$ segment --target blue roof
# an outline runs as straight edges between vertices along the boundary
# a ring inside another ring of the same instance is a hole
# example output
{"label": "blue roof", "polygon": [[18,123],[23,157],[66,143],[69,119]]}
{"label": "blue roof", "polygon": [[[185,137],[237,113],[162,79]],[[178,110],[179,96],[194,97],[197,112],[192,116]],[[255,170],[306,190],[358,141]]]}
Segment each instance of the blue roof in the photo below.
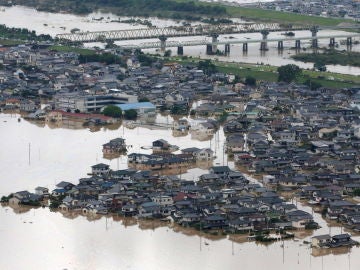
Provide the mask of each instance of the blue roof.
{"label": "blue roof", "polygon": [[132,109],[138,109],[142,108],[151,109],[156,109],[155,105],[150,102],[138,102],[140,103],[135,103],[119,104],[115,104],[120,108],[124,111]]}

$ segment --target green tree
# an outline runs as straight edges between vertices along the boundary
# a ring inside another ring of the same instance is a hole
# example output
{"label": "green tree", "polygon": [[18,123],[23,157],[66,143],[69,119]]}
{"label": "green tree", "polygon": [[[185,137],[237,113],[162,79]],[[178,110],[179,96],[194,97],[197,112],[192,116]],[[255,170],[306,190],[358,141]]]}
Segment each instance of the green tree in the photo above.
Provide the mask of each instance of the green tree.
{"label": "green tree", "polygon": [[140,97],[138,101],[141,102],[149,102],[150,100],[146,97]]}
{"label": "green tree", "polygon": [[314,64],[314,69],[316,69],[316,70],[325,72],[327,70],[326,65],[322,62],[324,61],[316,61]]}
{"label": "green tree", "polygon": [[278,76],[278,81],[288,82],[287,83],[294,81],[301,73],[303,71],[296,65],[292,64],[287,64],[289,65],[280,66],[277,70],[279,75]]}
{"label": "green tree", "polygon": [[198,65],[198,69],[203,70],[203,71],[206,75],[210,75],[217,72],[217,68],[216,67],[211,61],[211,60],[206,59],[208,60],[200,61],[199,61]]}
{"label": "green tree", "polygon": [[132,109],[128,110],[126,110],[124,114],[125,119],[132,120],[136,119],[138,115],[136,110]]}
{"label": "green tree", "polygon": [[106,40],[105,50],[106,49],[116,48],[117,47],[113,40]]}
{"label": "green tree", "polygon": [[317,90],[317,89],[322,87],[322,84],[318,82],[317,82],[309,79],[305,81],[304,84],[310,87],[311,90]]}
{"label": "green tree", "polygon": [[354,196],[360,196],[360,189],[355,189],[353,193]]}
{"label": "green tree", "polygon": [[164,57],[170,57],[172,52],[170,51],[172,50],[166,50],[164,54]]}
{"label": "green tree", "polygon": [[251,76],[247,76],[245,79],[245,84],[249,86],[255,86],[256,84],[256,78],[255,78]]}
{"label": "green tree", "polygon": [[232,83],[234,84],[242,82],[241,81],[241,79],[239,75],[235,75],[235,78],[233,82]]}
{"label": "green tree", "polygon": [[121,108],[118,107],[114,105],[108,105],[108,107],[107,105],[103,111],[103,114],[106,116],[115,117],[113,118],[118,118],[122,117],[122,112]]}
{"label": "green tree", "polygon": [[137,55],[138,60],[141,64],[143,66],[151,66],[155,61],[156,63],[156,58],[154,57],[152,57],[148,55],[146,55],[141,52]]}

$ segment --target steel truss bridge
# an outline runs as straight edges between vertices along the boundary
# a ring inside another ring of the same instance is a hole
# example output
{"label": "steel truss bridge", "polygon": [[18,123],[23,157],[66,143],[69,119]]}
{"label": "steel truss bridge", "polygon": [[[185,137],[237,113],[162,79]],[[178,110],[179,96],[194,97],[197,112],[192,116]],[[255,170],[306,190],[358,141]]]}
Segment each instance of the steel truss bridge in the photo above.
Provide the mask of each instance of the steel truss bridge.
{"label": "steel truss bridge", "polygon": [[270,32],[277,31],[310,30],[312,26],[301,26],[283,25],[276,23],[245,23],[241,24],[234,24],[208,25],[186,26],[177,26],[161,28],[147,28],[123,30],[89,32],[82,32],[56,35],[56,37],[59,41],[82,42],[91,42],[113,40],[135,40],[139,39],[166,38],[188,36],[220,35],[227,34],[249,33],[256,32],[261,32],[262,30],[266,30]]}

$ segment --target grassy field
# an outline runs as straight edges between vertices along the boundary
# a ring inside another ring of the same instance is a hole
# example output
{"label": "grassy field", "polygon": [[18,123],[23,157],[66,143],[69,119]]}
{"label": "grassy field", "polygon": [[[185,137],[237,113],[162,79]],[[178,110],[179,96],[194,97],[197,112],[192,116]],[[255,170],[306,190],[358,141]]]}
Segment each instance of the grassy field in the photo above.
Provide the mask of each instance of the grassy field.
{"label": "grassy field", "polygon": [[24,41],[13,40],[7,39],[0,39],[0,45],[5,46],[15,46],[20,44],[24,44]]}
{"label": "grassy field", "polygon": [[316,25],[323,26],[335,26],[342,22],[346,22],[348,20],[342,19],[332,18],[328,18],[316,16],[311,16],[293,13],[276,11],[270,10],[265,10],[257,8],[235,7],[227,7],[228,14],[233,17],[239,17],[259,21],[267,21],[283,23],[296,24]]}
{"label": "grassy field", "polygon": [[[277,67],[273,66],[261,65],[250,64],[244,63],[233,63],[217,61],[213,61],[217,68],[220,72],[229,73],[237,75],[241,78],[245,78],[248,76],[255,77],[259,81],[265,81],[276,82],[278,78]],[[302,75],[298,78],[297,83],[303,83],[309,79],[313,82],[319,83],[323,86],[331,88],[336,88],[351,87],[356,85],[360,85],[360,76],[327,72],[323,72],[308,70],[303,70]],[[187,63],[191,63],[196,64],[202,59],[194,58],[190,58],[184,59],[177,57],[172,57],[171,60],[186,64]]]}
{"label": "grassy field", "polygon": [[322,52],[314,53],[306,53],[290,56],[294,59],[299,61],[308,62],[327,64],[341,65],[345,66],[347,65],[360,67],[360,53],[358,52],[341,51],[332,49],[329,49]]}
{"label": "grassy field", "polygon": [[[224,5],[220,3],[211,3],[201,2],[201,4],[206,5],[215,5],[225,6],[229,17],[242,18],[248,20],[260,21],[265,22],[276,22],[286,24],[294,24],[328,26],[335,26],[340,23],[347,22],[353,23],[353,21],[345,19],[337,18],[329,18],[317,16],[312,16],[287,12],[284,12],[272,10],[266,10],[258,8],[246,7],[237,7]],[[180,2],[188,2],[193,0],[174,0]]]}
{"label": "grassy field", "polygon": [[49,50],[52,50],[60,52],[74,52],[85,56],[88,55],[93,55],[96,53],[95,51],[90,49],[86,49],[74,47],[68,46],[54,45],[49,47]]}

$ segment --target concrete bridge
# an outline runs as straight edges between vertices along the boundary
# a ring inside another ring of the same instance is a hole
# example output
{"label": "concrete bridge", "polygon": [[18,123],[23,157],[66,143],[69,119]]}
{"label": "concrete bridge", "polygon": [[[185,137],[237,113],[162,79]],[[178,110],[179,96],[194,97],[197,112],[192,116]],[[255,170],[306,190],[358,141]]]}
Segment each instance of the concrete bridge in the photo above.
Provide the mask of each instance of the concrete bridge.
{"label": "concrete bridge", "polygon": [[231,39],[224,41],[205,40],[181,41],[171,41],[147,42],[136,45],[122,45],[121,48],[134,49],[160,49],[164,51],[166,47],[178,47],[178,54],[181,55],[183,54],[183,48],[189,46],[197,46],[206,45],[206,52],[209,54],[216,53],[218,45],[225,45],[225,54],[230,54],[230,44],[243,44],[243,51],[248,51],[248,44],[253,43],[260,43],[260,50],[264,51],[268,50],[268,42],[277,42],[277,46],[279,50],[284,49],[284,42],[294,41],[294,47],[300,50],[302,41],[310,41],[313,48],[318,47],[318,39],[329,39],[329,46],[334,47],[336,43],[336,39],[346,39],[346,44],[350,47],[353,43],[353,38],[360,38],[360,33],[351,33],[340,35],[328,35],[320,36],[314,35],[303,37],[288,37],[274,38],[268,39],[267,36],[268,33],[264,32],[261,39]]}
{"label": "concrete bridge", "polygon": [[[130,45],[122,47],[143,49],[154,48],[160,48],[162,52],[168,47],[178,47],[178,54],[183,54],[183,46],[189,46],[206,45],[208,54],[214,54],[217,50],[217,45],[225,44],[225,54],[230,53],[230,44],[235,44],[239,43],[243,44],[243,50],[247,52],[249,43],[260,43],[260,50],[264,51],[268,50],[268,42],[278,41],[278,49],[283,49],[283,41],[295,40],[295,48],[301,48],[301,40],[311,40],[313,49],[318,47],[318,39],[329,38],[330,40],[329,46],[335,46],[335,38],[346,38],[347,45],[351,45],[353,37],[359,37],[359,33],[354,34],[350,33],[346,35],[320,36],[316,35],[320,29],[319,26],[303,26],[283,25],[276,23],[244,23],[242,24],[203,25],[191,26],[176,26],[161,28],[148,28],[123,30],[88,32],[82,32],[67,34],[58,34],[55,38],[61,42],[93,42],[97,41],[106,42],[106,41],[148,39],[158,38],[160,42],[149,42],[138,45]],[[278,31],[294,31],[296,30],[309,30],[311,33],[311,37],[287,37],[276,39],[268,39],[269,32]],[[219,35],[230,34],[252,33],[257,32],[262,33],[262,39],[256,40],[240,40],[218,41]],[[173,37],[184,37],[187,36],[210,36],[212,41],[184,41],[186,42],[171,41],[167,42],[167,39]],[[359,25],[348,25],[346,26],[331,27],[321,29],[348,29],[352,28],[359,29]]]}

